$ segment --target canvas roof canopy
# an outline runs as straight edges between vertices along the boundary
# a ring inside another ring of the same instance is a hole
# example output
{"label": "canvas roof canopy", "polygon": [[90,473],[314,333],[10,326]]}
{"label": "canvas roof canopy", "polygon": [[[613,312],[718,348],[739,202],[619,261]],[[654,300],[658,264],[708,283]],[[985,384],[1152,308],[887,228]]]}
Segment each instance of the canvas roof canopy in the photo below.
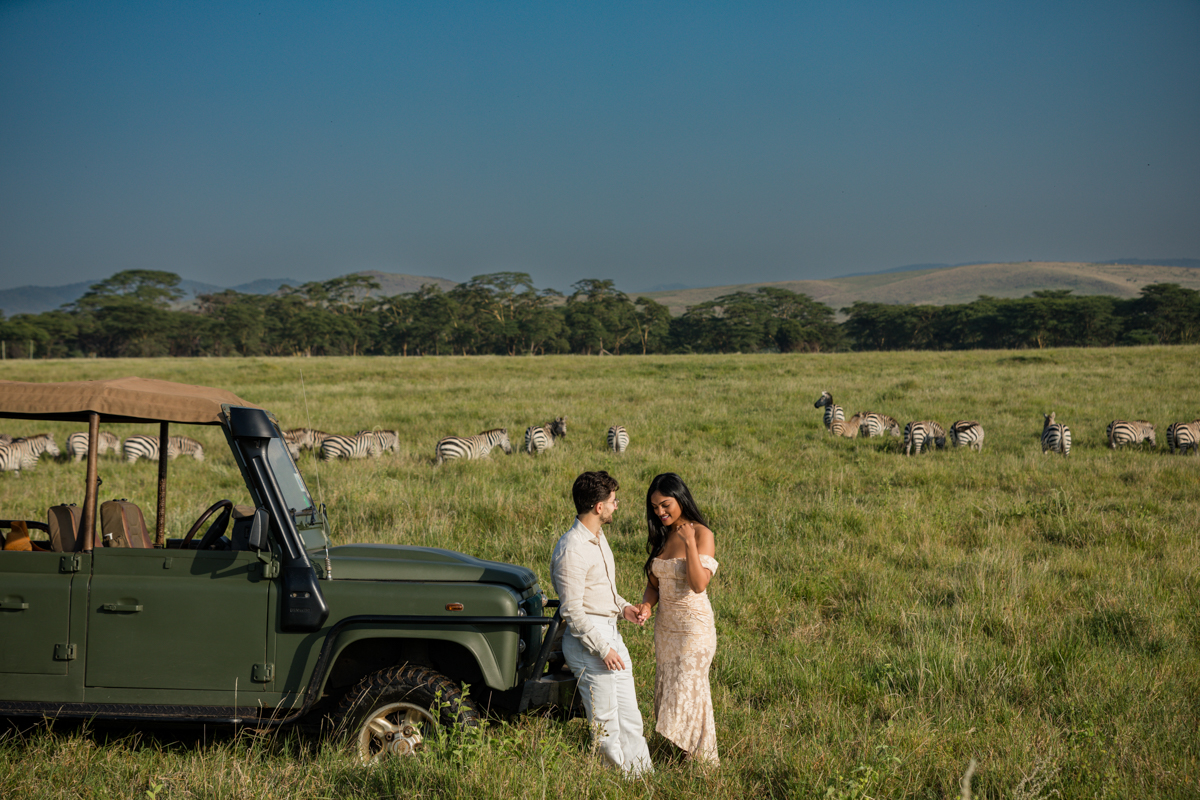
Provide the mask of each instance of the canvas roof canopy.
{"label": "canvas roof canopy", "polygon": [[228,391],[216,388],[134,377],[116,379],[50,383],[0,381],[0,417],[44,420],[88,422],[91,413],[97,413],[108,422],[160,422],[211,425],[220,424],[221,404],[259,408]]}

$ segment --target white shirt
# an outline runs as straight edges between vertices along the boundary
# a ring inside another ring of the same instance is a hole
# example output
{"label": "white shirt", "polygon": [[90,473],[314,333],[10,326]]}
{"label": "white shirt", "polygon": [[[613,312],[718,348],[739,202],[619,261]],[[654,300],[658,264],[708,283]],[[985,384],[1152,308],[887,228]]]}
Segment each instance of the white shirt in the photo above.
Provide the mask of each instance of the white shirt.
{"label": "white shirt", "polygon": [[557,542],[551,559],[551,580],[560,600],[560,610],[570,632],[592,654],[604,658],[615,643],[599,630],[589,616],[607,618],[615,621],[629,603],[618,594],[615,584],[615,565],[613,555],[602,530],[595,535],[577,518],[575,523]]}

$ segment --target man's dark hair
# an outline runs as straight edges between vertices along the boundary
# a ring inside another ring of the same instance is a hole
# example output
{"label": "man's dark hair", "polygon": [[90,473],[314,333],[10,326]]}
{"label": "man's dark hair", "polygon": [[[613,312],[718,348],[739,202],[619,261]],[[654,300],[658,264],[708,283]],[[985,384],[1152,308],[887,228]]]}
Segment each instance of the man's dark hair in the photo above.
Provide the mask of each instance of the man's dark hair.
{"label": "man's dark hair", "polygon": [[595,471],[581,473],[575,481],[572,488],[572,493],[577,513],[581,514],[591,511],[595,504],[606,500],[608,496],[619,489],[618,481],[605,471]]}

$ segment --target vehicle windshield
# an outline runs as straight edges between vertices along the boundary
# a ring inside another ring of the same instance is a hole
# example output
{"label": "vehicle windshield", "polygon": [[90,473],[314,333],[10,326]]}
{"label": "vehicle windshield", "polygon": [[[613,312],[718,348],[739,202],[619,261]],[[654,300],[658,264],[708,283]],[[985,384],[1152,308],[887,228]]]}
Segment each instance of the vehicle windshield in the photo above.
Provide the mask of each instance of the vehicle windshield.
{"label": "vehicle windshield", "polygon": [[304,512],[313,512],[314,503],[303,479],[291,457],[282,439],[271,438],[268,445],[267,457],[286,504],[294,515]]}

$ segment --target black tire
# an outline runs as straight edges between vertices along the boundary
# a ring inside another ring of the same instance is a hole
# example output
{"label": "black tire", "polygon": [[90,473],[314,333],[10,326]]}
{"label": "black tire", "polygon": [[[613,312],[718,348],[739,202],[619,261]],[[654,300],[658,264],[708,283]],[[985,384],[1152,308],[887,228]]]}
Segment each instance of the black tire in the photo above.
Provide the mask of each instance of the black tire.
{"label": "black tire", "polygon": [[429,668],[410,665],[389,668],[366,676],[343,698],[334,716],[337,731],[348,738],[349,743],[364,763],[374,763],[393,755],[414,755],[422,749],[424,741],[439,726],[478,726],[481,714],[473,701],[450,679]]}

